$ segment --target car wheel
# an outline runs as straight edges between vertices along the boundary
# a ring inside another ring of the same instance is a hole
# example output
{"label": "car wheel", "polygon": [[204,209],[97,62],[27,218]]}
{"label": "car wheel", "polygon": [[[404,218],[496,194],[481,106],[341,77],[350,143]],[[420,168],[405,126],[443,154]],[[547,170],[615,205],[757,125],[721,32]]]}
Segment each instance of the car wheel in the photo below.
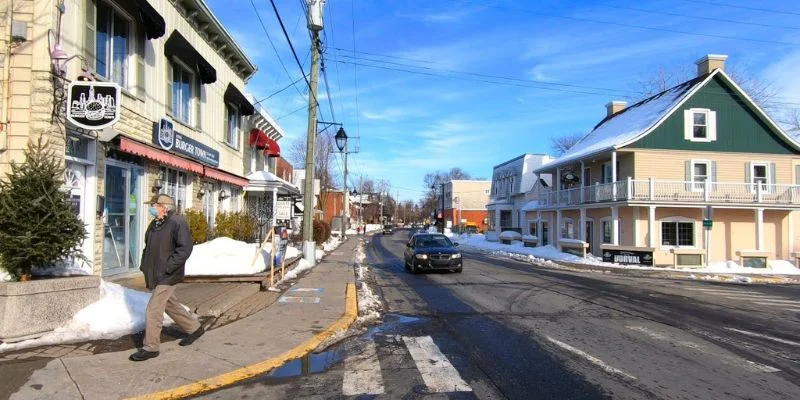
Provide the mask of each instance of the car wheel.
{"label": "car wheel", "polygon": [[456,273],[461,273],[463,269],[463,267],[460,267],[456,269],[453,271]]}
{"label": "car wheel", "polygon": [[418,270],[416,266],[416,261],[412,259],[410,267],[410,270],[412,274],[417,274],[418,272]]}

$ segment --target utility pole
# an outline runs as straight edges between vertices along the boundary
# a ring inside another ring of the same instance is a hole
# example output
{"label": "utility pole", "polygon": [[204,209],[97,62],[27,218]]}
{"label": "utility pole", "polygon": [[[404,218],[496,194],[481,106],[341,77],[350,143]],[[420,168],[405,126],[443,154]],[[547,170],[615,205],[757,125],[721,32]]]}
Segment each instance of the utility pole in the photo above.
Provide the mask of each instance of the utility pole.
{"label": "utility pole", "polygon": [[316,265],[315,251],[316,247],[313,237],[314,199],[314,151],[317,128],[317,92],[319,68],[319,33],[322,29],[322,0],[308,0],[309,20],[308,27],[311,34],[311,57],[312,55],[309,95],[307,141],[305,172],[303,226],[303,251],[304,259],[313,266]]}

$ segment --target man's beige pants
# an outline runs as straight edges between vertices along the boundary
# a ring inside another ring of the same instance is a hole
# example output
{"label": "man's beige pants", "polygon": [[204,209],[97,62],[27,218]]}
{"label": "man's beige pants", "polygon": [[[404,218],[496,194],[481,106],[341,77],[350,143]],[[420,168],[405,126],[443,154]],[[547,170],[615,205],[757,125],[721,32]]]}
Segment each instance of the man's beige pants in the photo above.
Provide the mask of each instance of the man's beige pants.
{"label": "man's beige pants", "polygon": [[146,310],[146,327],[143,345],[143,349],[147,351],[159,351],[160,338],[163,322],[163,316],[165,312],[176,324],[183,331],[188,334],[195,332],[200,326],[199,321],[180,304],[174,296],[175,286],[171,285],[157,285],[153,291]]}

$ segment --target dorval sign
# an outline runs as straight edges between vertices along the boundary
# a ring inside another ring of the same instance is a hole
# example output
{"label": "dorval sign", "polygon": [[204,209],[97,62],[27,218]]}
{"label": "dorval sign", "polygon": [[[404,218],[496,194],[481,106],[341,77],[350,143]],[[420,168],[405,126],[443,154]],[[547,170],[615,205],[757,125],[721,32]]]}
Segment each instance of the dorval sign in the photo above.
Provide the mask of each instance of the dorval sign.
{"label": "dorval sign", "polygon": [[116,83],[89,81],[72,81],[68,87],[67,120],[74,125],[88,130],[100,130],[113,125],[120,119],[120,88]]}

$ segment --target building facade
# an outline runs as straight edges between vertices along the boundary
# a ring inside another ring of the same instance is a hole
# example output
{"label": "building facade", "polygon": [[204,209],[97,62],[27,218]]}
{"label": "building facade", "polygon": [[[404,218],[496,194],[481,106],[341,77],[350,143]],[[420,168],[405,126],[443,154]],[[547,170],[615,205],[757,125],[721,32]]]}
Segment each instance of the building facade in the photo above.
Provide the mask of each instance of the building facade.
{"label": "building facade", "polygon": [[[258,125],[267,130],[275,123],[256,111],[243,88],[256,71],[256,67],[202,0],[66,0],[61,8],[56,0],[20,0],[0,5],[2,15],[3,53],[0,172],[7,172],[12,161],[21,162],[27,141],[42,136],[48,138],[50,146],[64,159],[66,191],[79,216],[86,222],[89,236],[82,247],[91,264],[81,266],[92,273],[107,275],[138,270],[144,231],[149,221],[144,202],[157,192],[173,195],[180,211],[192,209],[203,211],[212,227],[217,212],[243,210],[247,171],[268,164],[250,147],[248,130]],[[69,105],[65,93],[71,81],[115,82],[121,89],[118,107],[121,116],[117,124],[102,130],[87,130],[69,123],[64,115]],[[270,133],[274,151],[267,155],[276,156],[278,134]]]}
{"label": "building facade", "polygon": [[489,202],[486,206],[488,213],[488,228],[486,232],[486,240],[497,241],[499,234],[503,231],[515,231],[521,234],[525,219],[522,208],[526,203],[526,195],[538,180],[540,176],[532,171],[553,160],[551,156],[542,154],[524,154],[495,166],[493,170]]}
{"label": "building facade", "polygon": [[527,218],[533,236],[542,236],[546,227],[550,242],[570,251],[579,246],[609,261],[662,265],[694,266],[732,260],[752,267],[766,267],[770,259],[792,259],[798,242],[798,212],[800,205],[800,145],[788,136],[724,71],[725,56],[708,55],[697,62],[698,77],[627,107],[621,102],[608,103],[607,116],[581,141],[560,158],[537,169],[538,173],[551,173],[555,178],[553,188],[539,188],[534,207],[528,207]]}
{"label": "building facade", "polygon": [[443,207],[444,211],[443,216],[446,228],[464,227],[468,224],[476,226],[482,232],[486,232],[488,225],[488,213],[486,205],[489,201],[489,196],[492,182],[487,180],[452,180],[443,185]]}

